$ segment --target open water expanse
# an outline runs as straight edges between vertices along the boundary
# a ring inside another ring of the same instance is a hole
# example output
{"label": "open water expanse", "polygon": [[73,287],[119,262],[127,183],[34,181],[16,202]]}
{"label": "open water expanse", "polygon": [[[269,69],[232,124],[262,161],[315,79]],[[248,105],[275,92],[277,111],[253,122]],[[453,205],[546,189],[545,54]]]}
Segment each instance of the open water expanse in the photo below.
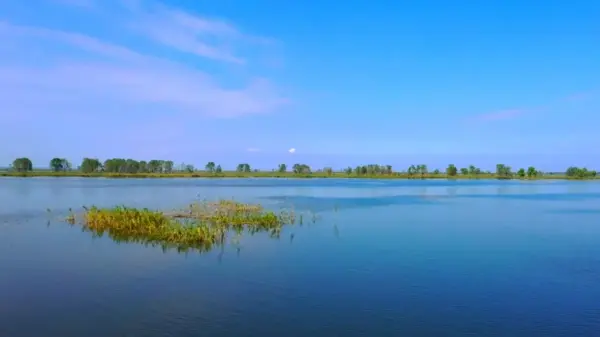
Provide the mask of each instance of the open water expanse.
{"label": "open water expanse", "polygon": [[[0,178],[0,336],[9,337],[232,336],[314,336],[412,336],[600,336],[600,182],[462,180],[458,181],[298,179],[166,179]],[[111,206],[119,204],[165,209],[183,207],[197,199],[233,198],[239,201],[258,202],[273,210],[292,205],[298,211],[317,212],[317,223],[286,228],[278,240],[263,234],[244,236],[239,244],[202,254],[184,254],[136,244],[118,244],[105,237],[99,239],[57,220],[71,208],[77,209],[84,205]]]}

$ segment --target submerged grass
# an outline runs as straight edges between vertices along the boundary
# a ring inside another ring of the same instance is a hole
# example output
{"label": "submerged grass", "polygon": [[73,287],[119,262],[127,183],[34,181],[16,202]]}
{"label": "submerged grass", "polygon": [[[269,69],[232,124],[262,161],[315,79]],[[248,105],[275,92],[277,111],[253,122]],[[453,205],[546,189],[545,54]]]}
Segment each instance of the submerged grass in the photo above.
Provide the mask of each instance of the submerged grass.
{"label": "submerged grass", "polygon": [[168,212],[119,206],[111,208],[86,207],[81,215],[72,214],[67,217],[66,221],[72,224],[80,223],[85,231],[91,232],[96,236],[108,235],[112,239],[119,242],[136,242],[152,245],[160,245],[164,248],[176,248],[181,251],[191,249],[203,251],[207,251],[226,242],[228,233],[240,234],[246,232],[253,234],[259,232],[267,232],[274,237],[279,237],[282,228],[287,225],[296,223],[297,218],[294,211],[282,211],[278,213],[266,210],[261,205],[253,204],[245,204],[230,200],[222,200],[215,202],[203,202],[191,204],[185,209]]}

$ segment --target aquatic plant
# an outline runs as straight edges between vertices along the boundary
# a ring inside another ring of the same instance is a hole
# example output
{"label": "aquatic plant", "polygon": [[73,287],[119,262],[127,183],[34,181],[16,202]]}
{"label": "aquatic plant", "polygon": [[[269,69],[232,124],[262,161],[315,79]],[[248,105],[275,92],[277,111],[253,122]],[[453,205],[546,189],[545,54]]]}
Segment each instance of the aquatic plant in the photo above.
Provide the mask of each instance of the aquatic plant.
{"label": "aquatic plant", "polygon": [[202,202],[190,204],[186,209],[165,212],[144,208],[140,209],[120,206],[110,208],[84,207],[84,212],[78,216],[71,212],[66,221],[72,224],[80,223],[85,231],[91,232],[96,236],[100,237],[106,234],[114,240],[121,242],[136,242],[153,245],[160,245],[164,248],[176,248],[180,250],[194,249],[202,251],[206,251],[225,243],[228,233],[234,233],[238,236],[246,232],[252,234],[259,232],[267,232],[273,237],[279,237],[284,225],[294,224],[296,217],[293,211],[285,210],[277,213],[263,209],[262,205],[241,203],[231,200],[222,200],[215,202]]}

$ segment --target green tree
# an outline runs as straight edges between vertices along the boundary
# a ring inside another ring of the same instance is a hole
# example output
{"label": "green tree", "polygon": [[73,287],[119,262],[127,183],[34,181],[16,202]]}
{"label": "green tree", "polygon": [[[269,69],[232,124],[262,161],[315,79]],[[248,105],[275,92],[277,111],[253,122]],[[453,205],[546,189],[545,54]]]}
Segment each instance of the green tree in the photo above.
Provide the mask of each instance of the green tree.
{"label": "green tree", "polygon": [[32,162],[29,158],[25,157],[21,157],[14,160],[12,164],[12,168],[18,172],[28,172],[33,170]]}
{"label": "green tree", "polygon": [[148,171],[151,173],[162,173],[164,168],[164,162],[163,160],[159,160],[153,159],[155,160],[150,160],[147,165]]}
{"label": "green tree", "polygon": [[174,162],[169,160],[167,160],[163,162],[163,172],[169,174],[173,172]]}
{"label": "green tree", "polygon": [[84,158],[80,167],[80,170],[84,173],[91,173],[100,171],[102,169],[102,165],[98,159],[96,158]]}
{"label": "green tree", "polygon": [[538,176],[538,172],[535,167],[531,166],[527,168],[527,175],[530,179],[535,177]]}
{"label": "green tree", "polygon": [[571,177],[573,178],[577,176],[579,174],[580,170],[578,167],[570,167],[566,170],[565,174],[567,177]]}
{"label": "green tree", "polygon": [[570,178],[581,179],[592,178],[596,177],[597,173],[596,171],[590,170],[586,168],[573,167],[569,167],[566,171],[566,176]]}
{"label": "green tree", "polygon": [[474,165],[470,165],[468,169],[468,174],[472,176],[476,176],[480,174],[481,172],[481,170],[475,166]]}
{"label": "green tree", "polygon": [[215,169],[215,173],[219,174],[222,173],[222,169],[220,165],[217,165]]}
{"label": "green tree", "polygon": [[62,159],[60,158],[54,158],[50,160],[50,165],[49,165],[52,170],[56,172],[61,171],[62,171]]}
{"label": "green tree", "polygon": [[326,175],[331,176],[333,173],[333,169],[330,167],[325,167],[323,170]]}
{"label": "green tree", "polygon": [[208,162],[205,166],[206,171],[213,173],[214,173],[216,168],[216,164],[215,163],[211,161],[212,162]]}
{"label": "green tree", "polygon": [[497,179],[508,179],[512,178],[512,174],[511,167],[503,164],[497,164],[496,167],[496,175]]}
{"label": "green tree", "polygon": [[353,169],[350,167],[346,167],[348,168],[344,169],[344,172],[349,176],[353,173]]}
{"label": "green tree", "polygon": [[525,178],[526,174],[526,172],[524,168],[520,168],[517,172],[517,176],[520,178]]}
{"label": "green tree", "polygon": [[419,170],[418,170],[417,166],[413,165],[412,165],[408,168],[407,172],[409,176],[410,177],[411,177],[416,174],[417,174]]}
{"label": "green tree", "polygon": [[[116,173],[121,173],[134,174],[140,172],[140,163],[136,160],[132,159],[116,158],[111,158],[104,161],[103,165],[103,169],[105,172]],[[159,161],[153,161],[153,172],[162,172]]]}
{"label": "green tree", "polygon": [[461,168],[460,171],[461,171],[461,175],[465,175],[465,176],[469,174],[469,170],[466,168]]}
{"label": "green tree", "polygon": [[280,164],[279,164],[278,168],[278,172],[283,173],[285,173],[287,170],[287,165],[284,163]]}
{"label": "green tree", "polygon": [[433,172],[434,175],[439,175],[440,174],[440,170],[439,169],[435,169]]}
{"label": "green tree", "polygon": [[126,159],[125,162],[125,172],[127,173],[134,174],[138,173],[140,168],[139,161],[131,159]]}
{"label": "green tree", "polygon": [[417,169],[418,172],[423,180],[424,176],[428,174],[428,169],[427,165],[423,164],[419,165],[418,164]]}
{"label": "green tree", "polygon": [[56,158],[58,157],[51,159],[49,167],[55,172],[71,170],[71,165],[69,161],[67,159],[63,158]]}
{"label": "green tree", "polygon": [[138,172],[141,173],[147,173],[148,171],[148,163],[145,161],[143,160],[139,162],[139,168]]}
{"label": "green tree", "polygon": [[456,176],[458,171],[456,166],[454,164],[450,164],[446,169],[446,174],[451,177]]}
{"label": "green tree", "polygon": [[114,173],[120,173],[121,171],[121,167],[124,166],[125,160],[116,158],[109,158],[111,159],[106,159],[103,164],[103,167],[105,172]]}
{"label": "green tree", "polygon": [[[369,164],[367,165],[361,165],[357,166],[354,170],[355,175],[368,175],[370,176],[387,174],[391,175],[393,173],[392,166],[390,165]],[[346,170],[343,171],[346,172]]]}
{"label": "green tree", "polygon": [[308,166],[309,165],[296,163],[296,164],[293,165],[292,169],[294,174],[310,174],[311,172],[311,168]]}
{"label": "green tree", "polygon": [[239,172],[243,172],[246,173],[251,172],[251,168],[249,164],[245,163],[241,163],[243,164],[238,164],[237,168],[235,169]]}
{"label": "green tree", "polygon": [[72,165],[70,161],[64,158],[63,157],[63,161],[62,165],[63,171],[68,171],[72,170]]}

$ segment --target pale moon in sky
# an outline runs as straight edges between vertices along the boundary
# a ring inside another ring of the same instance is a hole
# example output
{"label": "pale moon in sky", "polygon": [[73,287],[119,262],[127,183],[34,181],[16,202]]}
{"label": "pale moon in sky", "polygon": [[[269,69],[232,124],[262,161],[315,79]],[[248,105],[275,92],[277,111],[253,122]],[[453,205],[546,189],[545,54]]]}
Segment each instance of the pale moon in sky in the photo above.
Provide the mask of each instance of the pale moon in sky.
{"label": "pale moon in sky", "polygon": [[288,150],[290,154],[291,152],[292,154],[295,153],[296,149],[295,148],[291,148]]}

